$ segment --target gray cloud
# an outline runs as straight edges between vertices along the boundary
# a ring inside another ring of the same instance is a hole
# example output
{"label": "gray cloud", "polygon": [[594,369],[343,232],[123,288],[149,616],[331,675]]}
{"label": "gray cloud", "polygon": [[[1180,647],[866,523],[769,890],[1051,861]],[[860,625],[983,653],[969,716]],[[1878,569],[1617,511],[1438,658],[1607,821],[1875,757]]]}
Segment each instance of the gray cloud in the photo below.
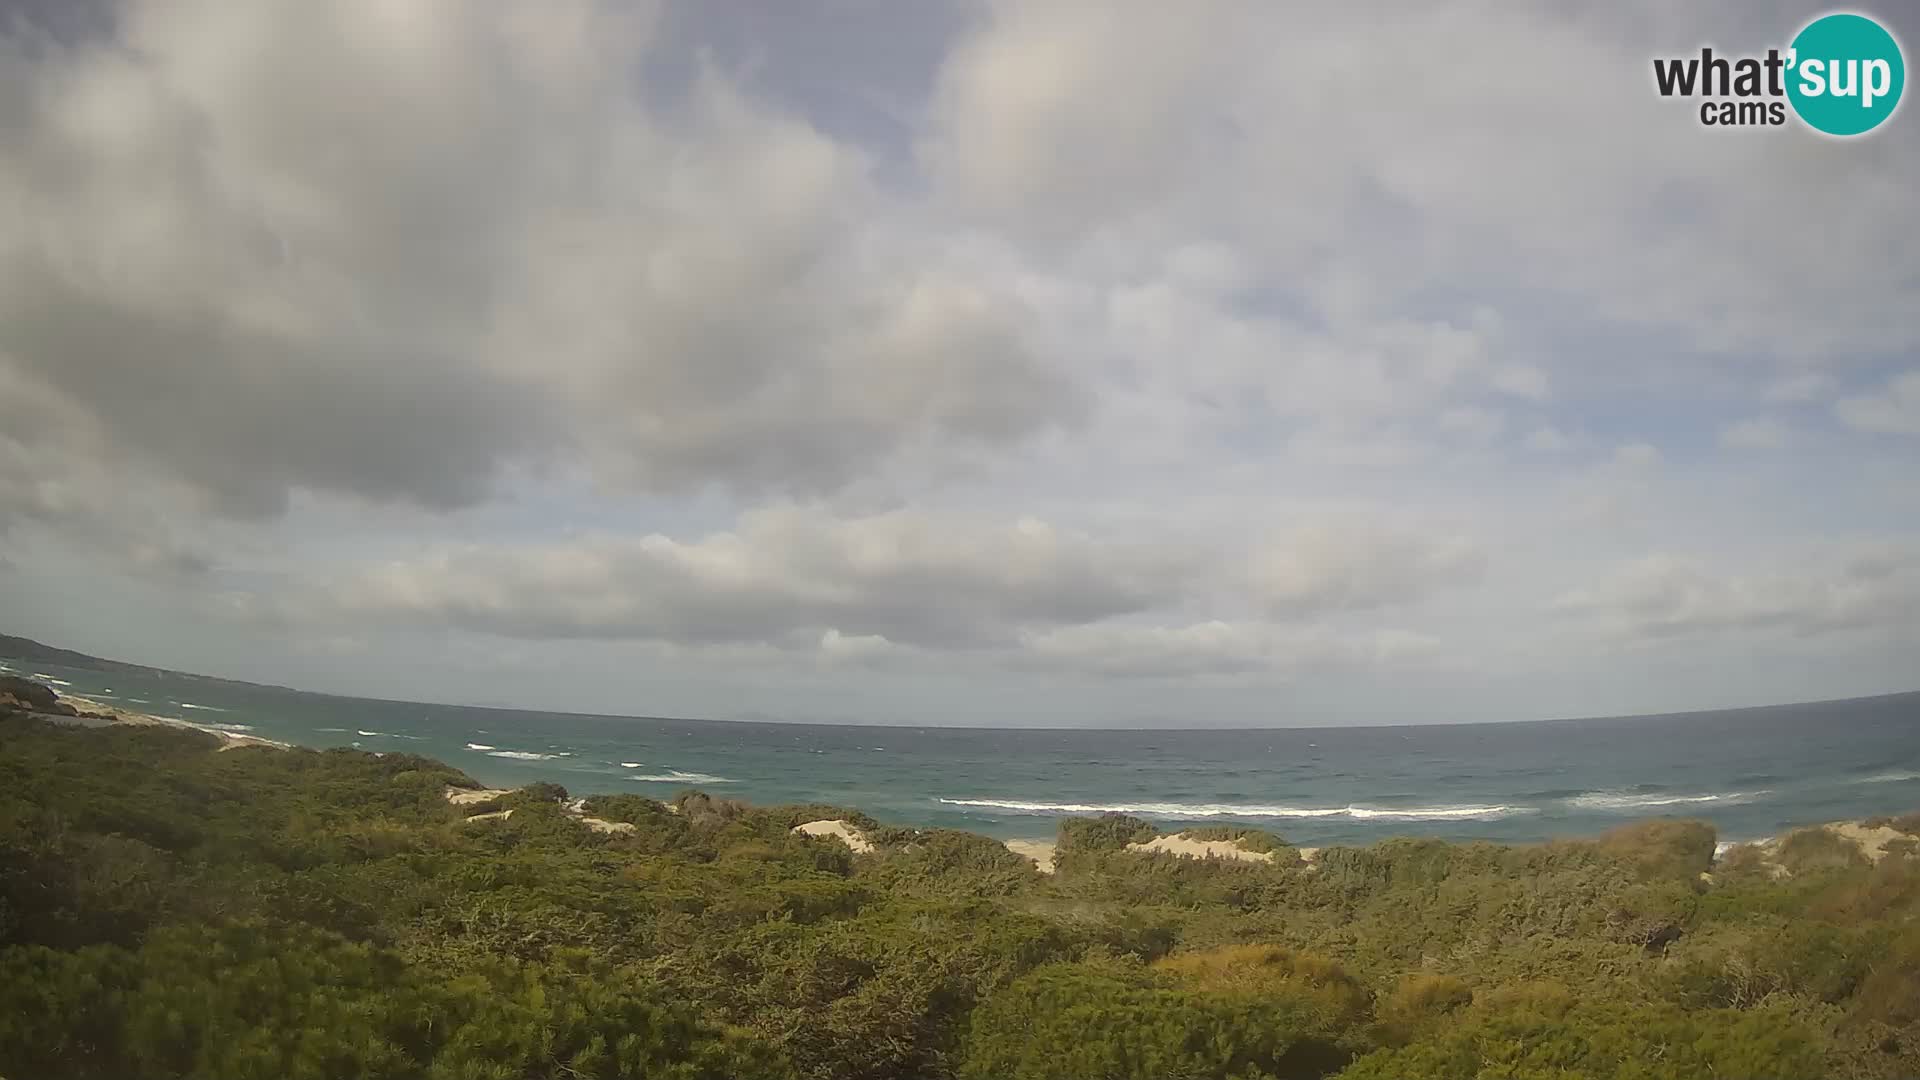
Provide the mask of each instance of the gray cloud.
{"label": "gray cloud", "polygon": [[1835,403],[1834,412],[1846,426],[1865,431],[1912,435],[1920,435],[1920,371],[1911,371],[1896,376],[1889,380],[1885,387],[1876,393],[1845,398]]}
{"label": "gray cloud", "polygon": [[907,447],[1014,442],[1079,412],[1077,387],[1031,352],[1019,301],[940,266],[939,248],[889,225],[903,214],[872,186],[866,156],[739,92],[721,72],[698,70],[681,90],[643,100],[623,73],[646,62],[655,46],[648,19],[580,0],[549,4],[445,6],[402,19],[388,3],[130,3],[113,38],[69,46],[2,38],[0,195],[19,210],[0,225],[0,370],[59,397],[99,432],[107,462],[136,463],[192,484],[228,514],[277,514],[298,489],[447,508],[485,500],[507,462],[585,458],[610,479],[656,488],[829,491]]}
{"label": "gray cloud", "polygon": [[[1211,539],[1096,537],[1028,518],[1011,521],[906,510],[845,519],[818,507],[790,506],[752,511],[732,530],[685,542],[658,534],[641,537],[595,536],[553,543],[466,545],[388,563],[343,568],[294,600],[267,598],[248,610],[303,625],[367,621],[442,626],[529,640],[581,638],[636,640],[694,647],[744,644],[820,654],[826,660],[869,662],[902,654],[1011,649],[1027,654],[1025,663],[1150,671],[1268,669],[1355,655],[1351,631],[1329,638],[1316,628],[1269,621],[1368,610],[1420,599],[1435,589],[1478,578],[1485,558],[1469,540],[1373,531],[1369,522],[1347,517],[1284,534],[1262,545],[1251,559]],[[1168,629],[1140,622],[1145,616],[1193,607],[1234,616]]]}
{"label": "gray cloud", "polygon": [[357,571],[327,583],[313,602],[321,615],[411,619],[515,637],[651,638],[682,643],[764,642],[814,648],[825,633],[850,647],[856,638],[882,637],[901,644],[974,648],[1004,640],[1014,626],[1072,624],[1147,610],[1178,600],[1196,569],[1175,552],[1144,544],[1089,538],[1030,520],[1007,523],[965,520],[904,511],[853,519],[837,519],[818,509],[790,507],[754,511],[734,530],[683,543],[661,535],[632,538],[608,536],[524,547],[472,546]]}
{"label": "gray cloud", "polygon": [[1325,611],[1365,610],[1414,601],[1442,588],[1477,583],[1485,573],[1488,557],[1477,543],[1463,536],[1426,534],[1385,519],[1328,520],[1290,533],[1253,554],[1250,579],[1254,592],[1272,613],[1297,615]]}
{"label": "gray cloud", "polygon": [[1283,677],[1306,671],[1399,667],[1435,656],[1440,644],[1430,637],[1406,631],[1340,632],[1322,628],[1287,627],[1257,622],[1214,621],[1177,626],[1110,623],[1059,628],[1025,635],[1016,665],[1027,669],[1123,678],[1172,678],[1258,674]]}
{"label": "gray cloud", "polygon": [[1610,633],[1633,639],[1659,640],[1734,633],[1775,632],[1806,637],[1858,630],[1920,626],[1920,552],[1900,545],[1880,545],[1799,562],[1793,568],[1755,574],[1734,573],[1705,561],[1666,554],[1650,556],[1623,567],[1596,586],[1564,594],[1554,604],[1558,610],[1585,618]]}
{"label": "gray cloud", "polygon": [[[1710,134],[1647,85],[1650,56],[1773,44],[1813,10],[1802,4],[1619,4],[1592,11],[1491,11],[1479,0],[1380,0],[1307,12],[1233,0],[1187,7],[961,0],[924,5],[586,0],[33,3],[1,28],[0,393],[0,553],[17,567],[8,587],[64,627],[143,597],[180,657],[316,655],[349,641],[390,662],[649,658],[687,708],[732,695],[737,672],[913,691],[987,672],[1054,686],[1128,676],[1247,684],[1325,671],[1327,701],[1448,656],[1527,656],[1534,670],[1590,670],[1593,636],[1671,646],[1676,663],[1758,639],[1804,660],[1809,636],[1852,648],[1871,679],[1902,680],[1900,605],[1915,603],[1911,561],[1825,559],[1766,569],[1769,553],[1847,530],[1913,532],[1914,377],[1861,382],[1918,346],[1914,125],[1839,144],[1792,130]],[[1653,560],[1609,578],[1604,568],[1685,543],[1714,558]],[[1557,625],[1538,610],[1567,581],[1589,581]],[[1796,454],[1732,453],[1791,438]]]}

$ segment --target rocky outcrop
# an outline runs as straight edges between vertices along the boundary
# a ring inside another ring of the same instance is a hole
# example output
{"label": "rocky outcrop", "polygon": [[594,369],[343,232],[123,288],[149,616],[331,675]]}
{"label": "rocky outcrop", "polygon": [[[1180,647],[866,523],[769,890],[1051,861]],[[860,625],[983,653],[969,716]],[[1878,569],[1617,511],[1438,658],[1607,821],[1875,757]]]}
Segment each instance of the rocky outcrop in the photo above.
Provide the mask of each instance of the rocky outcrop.
{"label": "rocky outcrop", "polygon": [[30,712],[52,713],[62,715],[73,715],[72,708],[58,703],[58,696],[51,687],[33,680],[17,676],[0,676],[0,706]]}
{"label": "rocky outcrop", "polygon": [[51,687],[32,679],[10,675],[0,675],[0,711],[18,711],[32,714],[110,720],[111,715],[82,710],[59,700],[59,696]]}

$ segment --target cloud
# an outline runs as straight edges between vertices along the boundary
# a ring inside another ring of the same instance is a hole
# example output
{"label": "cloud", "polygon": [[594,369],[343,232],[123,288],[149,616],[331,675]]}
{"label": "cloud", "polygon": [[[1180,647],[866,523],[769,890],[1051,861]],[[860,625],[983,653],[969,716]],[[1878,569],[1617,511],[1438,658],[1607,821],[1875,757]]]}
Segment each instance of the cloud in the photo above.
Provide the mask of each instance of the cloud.
{"label": "cloud", "polygon": [[1438,652],[1438,642],[1424,635],[1396,630],[1351,634],[1259,623],[1213,621],[1175,626],[1115,623],[1061,628],[1025,635],[1017,665],[1025,668],[1124,678],[1171,678],[1240,675],[1254,673],[1283,676],[1304,671],[1398,666],[1430,658]]}
{"label": "cloud", "polygon": [[[237,615],[316,632],[382,625],[441,627],[527,641],[623,640],[694,649],[760,649],[852,665],[968,654],[1058,661],[1053,667],[1147,666],[1143,659],[1094,659],[1163,642],[1172,664],[1217,670],[1285,667],[1299,660],[1353,659],[1350,630],[1332,636],[1315,619],[1414,604],[1443,589],[1474,584],[1484,572],[1485,554],[1467,539],[1365,518],[1340,516],[1278,532],[1249,551],[1205,535],[1097,536],[1026,518],[1011,520],[905,510],[842,518],[817,505],[752,510],[731,530],[684,541],[665,536],[589,535],[552,543],[452,545],[405,559],[343,566],[291,592],[239,599]],[[1210,615],[1174,631],[1141,628],[1184,609]],[[1370,631],[1366,647],[1401,656]]]}
{"label": "cloud", "polygon": [[1724,447],[1740,449],[1777,449],[1785,447],[1792,439],[1792,431],[1779,421],[1768,417],[1752,417],[1725,426],[1719,431],[1718,441]]}
{"label": "cloud", "polygon": [[1477,543],[1463,536],[1424,534],[1386,521],[1345,519],[1293,530],[1254,552],[1249,577],[1253,595],[1274,615],[1297,615],[1328,611],[1361,611],[1414,602],[1440,589],[1477,583],[1486,571],[1487,555]]}
{"label": "cloud", "polygon": [[1525,446],[1530,450],[1546,454],[1555,454],[1571,449],[1575,444],[1575,440],[1567,435],[1558,428],[1551,425],[1543,425],[1533,430],[1525,441]]}
{"label": "cloud", "polygon": [[1200,567],[1176,550],[1067,532],[1031,519],[991,522],[902,511],[842,520],[819,508],[787,507],[752,511],[736,529],[684,542],[659,534],[636,537],[605,535],[530,545],[472,545],[348,571],[309,594],[287,617],[400,620],[528,639],[651,639],[687,644],[758,642],[845,651],[877,648],[880,639],[903,645],[973,648],[1008,639],[1013,628],[1085,622],[1143,611],[1178,600]]}
{"label": "cloud", "polygon": [[1920,623],[1920,550],[1910,545],[1882,545],[1798,562],[1789,567],[1762,574],[1734,574],[1709,561],[1670,554],[1653,555],[1624,566],[1597,585],[1564,594],[1555,601],[1556,610],[1581,617],[1612,634],[1634,640],[1657,641],[1723,634],[1775,632],[1804,637]]}
{"label": "cloud", "polygon": [[1817,372],[1804,372],[1778,379],[1765,387],[1762,395],[1766,401],[1778,403],[1797,403],[1815,400],[1830,393],[1835,383],[1830,376]]}
{"label": "cloud", "polygon": [[1911,371],[1892,377],[1881,391],[1873,394],[1844,398],[1835,404],[1834,411],[1842,423],[1857,430],[1893,434],[1920,435],[1920,371]]}
{"label": "cloud", "polygon": [[[1677,12],[1645,2],[1575,19],[1545,8],[1488,19],[1479,3],[1387,4],[1379,10],[1327,9],[1308,15],[1253,3],[1209,4],[1205,18],[1174,8],[1118,16],[1092,5],[994,3],[946,58],[917,150],[922,167],[959,208],[1045,252],[1076,251],[1103,264],[1122,263],[1171,236],[1233,239],[1247,262],[1299,285],[1309,307],[1336,320],[1391,308],[1409,299],[1488,292],[1567,298],[1608,326],[1644,326],[1713,353],[1747,351],[1812,360],[1850,350],[1900,350],[1920,341],[1911,321],[1886,318],[1908,292],[1920,255],[1885,242],[1888,222],[1908,222],[1899,180],[1916,162],[1911,139],[1881,138],[1849,155],[1811,155],[1787,138],[1707,139],[1691,112],[1644,90],[1647,56],[1717,40],[1748,11],[1730,3]],[[1834,209],[1821,236],[1776,227],[1811,203]],[[1522,137],[1543,131],[1580,132],[1579,140]],[[1519,84],[1554,87],[1551,93],[1514,96]],[[1273,42],[1286,41],[1285,63],[1273,63]],[[1795,17],[1781,12],[1779,33],[1790,33]],[[1842,252],[1883,253],[1861,261]]]}
{"label": "cloud", "polygon": [[663,48],[643,9],[573,0],[535,4],[140,2],[122,9],[114,38],[73,45],[0,37],[7,150],[0,158],[0,192],[15,209],[0,229],[0,374],[60,401],[94,436],[101,464],[183,482],[227,515],[277,515],[298,490],[448,509],[489,500],[509,464],[585,460],[604,478],[653,490],[828,491],[911,449],[1015,443],[1081,412],[1078,387],[1035,355],[1022,302],[944,262],[937,233],[906,225],[911,212],[874,186],[870,156],[743,92],[721,71],[699,70],[678,90],[641,96],[631,78]]}
{"label": "cloud", "polygon": [[[238,675],[241,655],[307,672],[337,639],[405,672],[575,663],[602,708],[623,671],[689,712],[738,712],[735,674],[900,693],[888,715],[954,696],[939,684],[1020,668],[1041,715],[1113,675],[1254,683],[1322,670],[1327,700],[1412,692],[1384,677],[1448,655],[1526,655],[1538,688],[1623,683],[1567,625],[1668,643],[1683,667],[1721,635],[1770,633],[1789,659],[1795,628],[1877,624],[1914,572],[1891,554],[1772,566],[1778,549],[1909,527],[1920,377],[1884,369],[1920,345],[1914,127],[1817,147],[1796,131],[1708,134],[1648,86],[1647,57],[1770,44],[1802,21],[1794,5],[1626,3],[1492,12],[1481,0],[1393,1],[1305,12],[1240,0],[1186,7],[946,0],[853,17],[839,5],[407,0],[101,0],[30,8],[0,32],[0,240],[0,555],[13,564],[4,606],[65,628],[96,617],[134,641],[121,610],[143,601],[169,647]],[[1712,556],[1609,578],[1600,571],[1685,541]],[[1793,455],[1721,452],[1812,438],[1817,438],[1847,483]],[[1592,581],[1565,625],[1538,611],[1568,581]],[[1864,648],[1851,669],[1891,683],[1910,672]]]}

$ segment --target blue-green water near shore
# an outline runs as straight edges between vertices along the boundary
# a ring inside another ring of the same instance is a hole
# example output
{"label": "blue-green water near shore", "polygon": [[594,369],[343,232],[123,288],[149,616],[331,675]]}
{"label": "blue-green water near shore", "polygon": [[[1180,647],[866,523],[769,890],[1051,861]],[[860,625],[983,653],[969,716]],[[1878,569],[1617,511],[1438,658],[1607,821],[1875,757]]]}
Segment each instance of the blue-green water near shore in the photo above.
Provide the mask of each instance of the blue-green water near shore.
{"label": "blue-green water near shore", "polygon": [[1060,815],[1119,809],[1170,826],[1194,822],[1253,823],[1305,845],[1364,842],[1395,834],[1520,841],[1593,834],[1630,819],[1670,814],[1711,820],[1725,839],[1756,839],[1799,825],[1920,809],[1920,693],[1850,701],[1652,717],[1467,725],[1239,730],[1032,730],[800,725],[606,717],[355,699],[173,676],[108,673],[23,661],[3,661],[14,674],[50,676],[60,691],[118,703],[125,708],[307,746],[414,752],[449,762],[485,783],[505,786],[552,779],[576,793],[633,792],[664,799],[689,786],[758,803],[827,802],[859,808],[888,823],[961,828],[1002,838],[1049,838]]}

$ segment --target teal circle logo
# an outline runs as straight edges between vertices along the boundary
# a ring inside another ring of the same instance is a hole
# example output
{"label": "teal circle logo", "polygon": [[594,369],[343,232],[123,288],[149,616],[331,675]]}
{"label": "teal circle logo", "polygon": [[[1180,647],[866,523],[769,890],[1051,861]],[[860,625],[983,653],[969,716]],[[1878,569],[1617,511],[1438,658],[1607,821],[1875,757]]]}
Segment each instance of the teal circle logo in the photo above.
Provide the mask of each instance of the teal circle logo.
{"label": "teal circle logo", "polygon": [[1894,113],[1904,90],[1904,57],[1896,39],[1875,20],[1853,13],[1834,13],[1816,19],[1800,31],[1789,47],[1787,96],[1798,116],[1812,128],[1832,136],[1854,136],[1873,130]]}

